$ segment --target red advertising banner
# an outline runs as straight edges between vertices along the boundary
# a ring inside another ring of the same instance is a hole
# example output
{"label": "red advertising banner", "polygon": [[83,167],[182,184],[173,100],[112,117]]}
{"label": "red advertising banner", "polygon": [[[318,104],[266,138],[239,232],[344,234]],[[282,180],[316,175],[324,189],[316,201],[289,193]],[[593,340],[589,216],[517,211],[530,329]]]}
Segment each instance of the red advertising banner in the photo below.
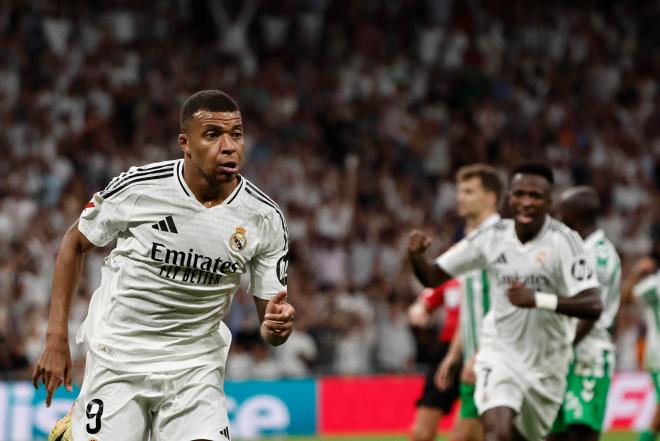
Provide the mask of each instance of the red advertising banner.
{"label": "red advertising banner", "polygon": [[[369,377],[326,377],[318,379],[318,433],[324,434],[379,433],[405,433],[409,431],[413,421],[415,410],[415,403],[421,394],[423,383],[423,376],[373,376]],[[613,379],[608,397],[608,405],[606,415],[605,430],[638,430],[648,427],[655,411],[656,401],[655,392],[649,375],[643,372],[618,373]],[[440,423],[440,431],[450,430],[456,414],[456,405],[454,411]]]}
{"label": "red advertising banner", "polygon": [[[409,431],[413,421],[416,400],[420,397],[423,386],[424,376],[372,376],[370,377],[324,377],[318,380],[318,398],[319,422],[318,430],[320,434],[363,433],[400,433]],[[453,413],[442,421],[440,430],[447,430],[451,427],[456,409],[456,405]]]}

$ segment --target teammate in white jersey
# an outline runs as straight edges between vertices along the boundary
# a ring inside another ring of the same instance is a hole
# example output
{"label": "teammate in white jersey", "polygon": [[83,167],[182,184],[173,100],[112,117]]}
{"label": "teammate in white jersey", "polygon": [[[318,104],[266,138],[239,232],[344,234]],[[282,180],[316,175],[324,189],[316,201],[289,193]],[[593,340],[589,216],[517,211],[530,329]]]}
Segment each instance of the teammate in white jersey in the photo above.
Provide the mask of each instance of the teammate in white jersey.
{"label": "teammate in white jersey", "polygon": [[579,235],[547,214],[551,204],[551,192],[554,181],[552,171],[542,164],[525,164],[513,171],[509,193],[509,205],[514,219],[501,221],[464,239],[434,261],[429,261],[423,256],[432,239],[420,230],[412,231],[408,245],[409,257],[417,276],[425,286],[434,286],[452,277],[475,269],[487,268],[491,282],[491,312],[485,317],[475,366],[477,381],[475,400],[484,426],[487,441],[540,440],[547,434],[562,401],[572,349],[575,326],[569,316],[596,320],[600,315],[602,307],[592,266]]}
{"label": "teammate in white jersey", "polygon": [[71,297],[78,284],[84,253],[95,246],[102,247],[117,238],[117,245],[103,262],[101,286],[94,293],[86,320],[78,332],[78,340],[87,343],[88,352],[85,378],[72,416],[74,440],[94,438],[133,441],[152,439],[220,441],[230,438],[223,386],[224,364],[230,337],[220,324],[240,283],[240,275],[250,270],[250,291],[254,297],[263,339],[271,345],[283,344],[291,333],[295,309],[286,302],[288,235],[285,219],[276,204],[239,173],[243,156],[244,140],[241,114],[234,100],[219,90],[201,91],[188,98],[181,109],[179,143],[184,159],[134,167],[112,180],[104,190],[95,194],[75,224],[66,232],[56,260],[46,346],[33,374],[35,388],[40,380],[46,385],[48,406],[57,387],[71,384],[71,360],[68,343],[67,322]]}
{"label": "teammate in white jersey", "polygon": [[[426,376],[423,394],[419,401],[411,436],[413,441],[430,441],[436,439],[438,423],[443,415],[449,412],[456,398],[459,393],[461,402],[460,417],[455,423],[450,438],[454,441],[480,441],[483,437],[483,431],[473,398],[474,388],[473,357],[476,351],[481,320],[484,311],[482,305],[489,302],[487,276],[483,269],[460,276],[461,297],[459,331],[455,333],[449,350],[439,364],[432,366],[432,371]],[[467,234],[495,223],[501,219],[497,211],[503,191],[503,184],[498,171],[494,167],[484,164],[472,164],[460,168],[456,174],[456,192],[457,212],[465,221],[465,233]],[[417,323],[423,326],[428,322],[431,312],[428,302],[421,297],[410,306],[409,313],[412,323]],[[462,360],[465,360],[459,388],[453,383]]]}
{"label": "teammate in white jersey", "polygon": [[597,276],[603,311],[598,321],[582,319],[578,323],[574,341],[575,358],[570,367],[567,379],[567,387],[563,402],[552,429],[552,435],[547,439],[554,441],[597,441],[601,432],[605,414],[608,392],[614,367],[615,349],[609,330],[613,325],[619,306],[621,294],[621,262],[614,246],[605,236],[604,232],[596,227],[600,208],[599,196],[593,188],[581,186],[570,189],[561,194],[559,207],[561,220],[568,226],[578,232],[585,242],[585,248],[590,257]]}

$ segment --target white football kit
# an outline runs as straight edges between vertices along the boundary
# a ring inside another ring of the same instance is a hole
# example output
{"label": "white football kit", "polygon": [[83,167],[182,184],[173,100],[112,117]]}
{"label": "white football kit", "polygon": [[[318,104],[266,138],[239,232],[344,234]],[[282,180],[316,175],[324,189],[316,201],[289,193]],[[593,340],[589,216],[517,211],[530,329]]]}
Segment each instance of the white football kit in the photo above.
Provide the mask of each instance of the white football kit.
{"label": "white football kit", "polygon": [[250,294],[266,300],[286,288],[288,233],[284,216],[275,203],[244,177],[222,204],[207,209],[196,199],[183,178],[183,159],[134,167],[112,180],[105,190],[95,194],[79,218],[79,230],[94,246],[105,246],[116,238],[117,245],[104,260],[101,285],[93,295],[87,318],[78,332],[78,340],[87,343],[89,363],[74,415],[74,439],[100,438],[142,441],[149,436],[162,441],[201,438],[220,441],[229,438],[222,382],[230,335],[221,322],[240,283],[240,275],[250,270]]}
{"label": "white football kit", "polygon": [[590,259],[585,252],[583,243],[578,234],[560,222],[547,216],[541,231],[529,242],[522,244],[516,235],[513,220],[506,219],[467,237],[438,258],[436,263],[452,277],[481,267],[487,269],[491,286],[491,309],[484,319],[480,344],[475,367],[477,379],[475,399],[480,414],[491,408],[502,406],[512,408],[517,414],[513,424],[528,441],[542,439],[548,432],[560,406],[565,388],[568,366],[572,356],[572,342],[575,332],[575,323],[570,317],[550,311],[533,308],[519,308],[510,303],[506,294],[511,281],[518,280],[533,290],[568,297],[590,288],[598,287]]}

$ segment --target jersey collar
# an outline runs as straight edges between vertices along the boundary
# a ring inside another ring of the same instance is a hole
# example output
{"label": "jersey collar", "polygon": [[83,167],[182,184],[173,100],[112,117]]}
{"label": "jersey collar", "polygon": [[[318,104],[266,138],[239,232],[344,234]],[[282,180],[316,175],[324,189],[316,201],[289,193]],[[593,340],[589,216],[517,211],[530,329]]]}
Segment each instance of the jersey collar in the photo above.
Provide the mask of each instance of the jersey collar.
{"label": "jersey collar", "polygon": [[[184,160],[180,159],[177,163],[175,168],[176,168],[177,179],[182,190],[188,197],[199,203],[188,186],[184,178],[183,171],[184,173]],[[239,179],[239,183],[221,205],[229,205],[236,197],[244,186],[245,179],[239,173],[238,177]]]}
{"label": "jersey collar", "polygon": [[490,226],[496,223],[501,220],[501,216],[497,213],[493,213],[482,221],[477,227],[476,229],[482,229]]}
{"label": "jersey collar", "polygon": [[599,229],[597,229],[586,238],[584,242],[585,244],[585,248],[589,248],[593,247],[593,245],[605,237],[603,230]]}
{"label": "jersey collar", "polygon": [[193,198],[193,194],[186,182],[184,178],[183,171],[184,171],[183,166],[184,161],[185,160],[181,159],[177,161],[176,168],[177,179],[184,193],[189,197]]}
{"label": "jersey collar", "polygon": [[549,215],[546,215],[544,223],[541,229],[532,239],[525,243],[520,242],[520,240],[517,235],[515,231],[515,222],[514,225],[514,234],[519,243],[524,247],[522,248],[528,249],[534,247],[545,235],[549,229],[552,219]]}

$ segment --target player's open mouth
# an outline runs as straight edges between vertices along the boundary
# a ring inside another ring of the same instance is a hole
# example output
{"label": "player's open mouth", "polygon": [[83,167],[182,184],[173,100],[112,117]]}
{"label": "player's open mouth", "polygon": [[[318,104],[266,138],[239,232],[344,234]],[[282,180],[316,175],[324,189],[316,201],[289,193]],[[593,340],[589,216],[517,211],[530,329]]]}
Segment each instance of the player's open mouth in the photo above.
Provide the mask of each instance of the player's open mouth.
{"label": "player's open mouth", "polygon": [[519,212],[516,216],[516,220],[520,223],[526,224],[530,223],[534,221],[536,217],[535,217],[533,212],[524,212],[526,213]]}
{"label": "player's open mouth", "polygon": [[218,168],[221,173],[225,173],[229,174],[238,173],[239,170],[236,162],[227,162],[225,163],[220,165]]}

